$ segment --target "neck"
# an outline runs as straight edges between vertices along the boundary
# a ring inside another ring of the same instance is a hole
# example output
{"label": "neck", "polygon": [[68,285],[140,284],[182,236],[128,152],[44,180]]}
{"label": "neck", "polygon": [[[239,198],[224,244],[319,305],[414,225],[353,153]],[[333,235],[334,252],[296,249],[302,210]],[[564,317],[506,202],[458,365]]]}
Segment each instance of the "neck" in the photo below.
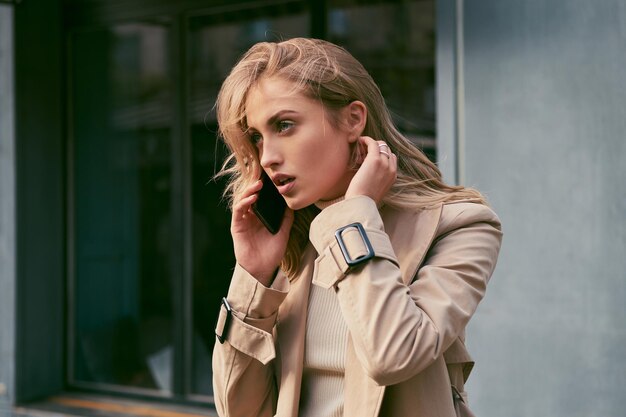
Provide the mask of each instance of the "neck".
{"label": "neck", "polygon": [[345,200],[345,195],[344,197],[343,195],[339,197],[331,200],[320,200],[315,203],[315,207],[316,206],[321,210],[322,210],[336,203]]}

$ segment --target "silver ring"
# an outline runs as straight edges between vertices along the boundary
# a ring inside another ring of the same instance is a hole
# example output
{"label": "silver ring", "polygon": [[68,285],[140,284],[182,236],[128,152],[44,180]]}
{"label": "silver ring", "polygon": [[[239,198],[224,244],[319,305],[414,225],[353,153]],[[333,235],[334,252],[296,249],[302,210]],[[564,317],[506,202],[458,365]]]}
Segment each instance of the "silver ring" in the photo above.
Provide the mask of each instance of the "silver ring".
{"label": "silver ring", "polygon": [[390,159],[390,154],[385,151],[383,151],[382,149],[378,151],[380,152],[378,153],[386,155],[388,159],[389,157]]}
{"label": "silver ring", "polygon": [[378,144],[379,148],[385,147],[389,148],[389,146],[385,143],[380,143]]}

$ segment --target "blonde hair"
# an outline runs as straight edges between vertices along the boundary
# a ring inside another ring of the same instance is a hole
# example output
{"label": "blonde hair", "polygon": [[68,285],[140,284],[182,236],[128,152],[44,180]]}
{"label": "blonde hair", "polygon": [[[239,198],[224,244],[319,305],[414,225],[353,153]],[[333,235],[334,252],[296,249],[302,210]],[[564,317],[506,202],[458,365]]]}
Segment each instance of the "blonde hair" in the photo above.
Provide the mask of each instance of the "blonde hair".
{"label": "blonde hair", "polygon": [[[384,204],[398,208],[419,209],[450,201],[469,200],[486,204],[481,194],[474,189],[444,184],[440,170],[423,153],[397,130],[378,87],[363,66],[346,50],[327,41],[304,38],[295,38],[280,42],[260,42],[251,47],[234,67],[224,82],[218,95],[216,107],[220,135],[231,152],[219,174],[229,176],[230,180],[225,192],[231,205],[245,188],[260,177],[261,169],[256,148],[248,138],[245,104],[248,92],[262,77],[278,77],[293,82],[295,90],[321,102],[334,123],[339,109],[356,100],[363,102],[368,110],[366,124],[362,134],[387,143],[391,151],[397,155],[398,167],[397,180],[383,200]],[[295,218],[285,256],[280,267],[292,278],[298,271],[303,250],[307,243],[310,223],[317,213],[314,206],[295,211]]]}

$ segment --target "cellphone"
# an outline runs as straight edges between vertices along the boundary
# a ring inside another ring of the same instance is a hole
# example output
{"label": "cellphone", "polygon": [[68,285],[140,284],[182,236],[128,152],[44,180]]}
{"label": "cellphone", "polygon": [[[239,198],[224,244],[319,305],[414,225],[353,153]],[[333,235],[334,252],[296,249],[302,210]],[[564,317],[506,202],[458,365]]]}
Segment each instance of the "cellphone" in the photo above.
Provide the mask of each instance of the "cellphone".
{"label": "cellphone", "polygon": [[259,193],[258,199],[253,203],[252,208],[253,211],[259,219],[272,234],[276,234],[280,228],[284,215],[287,204],[267,174],[264,171],[261,177],[263,182],[263,186]]}

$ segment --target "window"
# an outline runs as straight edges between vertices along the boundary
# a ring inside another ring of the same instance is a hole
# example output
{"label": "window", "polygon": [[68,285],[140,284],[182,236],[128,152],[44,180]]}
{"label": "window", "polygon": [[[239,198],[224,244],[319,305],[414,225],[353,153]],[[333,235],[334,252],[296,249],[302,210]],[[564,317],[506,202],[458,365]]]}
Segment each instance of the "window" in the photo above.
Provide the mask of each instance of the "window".
{"label": "window", "polygon": [[240,54],[257,41],[303,36],[323,37],[344,46],[363,62],[381,87],[398,126],[434,159],[435,155],[434,74],[434,0],[392,1],[286,1],[225,4],[211,1],[153,2],[123,2],[121,9],[100,1],[76,1],[66,6],[68,26],[68,228],[69,243],[68,385],[98,391],[167,398],[179,401],[212,402],[211,353],[214,341],[213,331],[220,298],[226,294],[234,261],[229,231],[230,215],[221,195],[225,182],[211,180],[225,159],[225,148],[216,138],[216,121],[212,108],[221,83]]}
{"label": "window", "polygon": [[256,42],[268,39],[277,39],[286,34],[290,37],[308,35],[309,15],[302,3],[288,4],[244,13],[199,14],[190,17],[188,21],[189,125],[191,145],[191,162],[193,206],[192,219],[193,253],[192,293],[194,342],[191,349],[193,374],[190,392],[196,395],[212,396],[211,373],[211,353],[215,338],[214,325],[221,298],[226,295],[234,261],[229,231],[230,215],[226,210],[225,204],[218,205],[225,182],[207,182],[220,167],[225,155],[224,147],[216,141],[214,133],[217,129],[215,113],[211,111],[221,84],[240,55]]}
{"label": "window", "polygon": [[172,57],[172,21],[164,18],[147,22],[118,24],[108,28],[82,32],[72,35],[71,70],[72,78],[71,115],[73,242],[72,321],[70,325],[70,377],[73,382],[152,389],[168,394],[172,393],[173,351],[175,333],[177,280],[181,279],[173,261],[175,217],[175,162],[172,157],[176,138]]}
{"label": "window", "polygon": [[398,128],[427,154],[431,160],[435,161],[435,70],[434,66],[435,48],[434,23],[435,1],[382,1],[330,0],[328,4],[328,40],[346,47],[368,70],[379,86]]}

